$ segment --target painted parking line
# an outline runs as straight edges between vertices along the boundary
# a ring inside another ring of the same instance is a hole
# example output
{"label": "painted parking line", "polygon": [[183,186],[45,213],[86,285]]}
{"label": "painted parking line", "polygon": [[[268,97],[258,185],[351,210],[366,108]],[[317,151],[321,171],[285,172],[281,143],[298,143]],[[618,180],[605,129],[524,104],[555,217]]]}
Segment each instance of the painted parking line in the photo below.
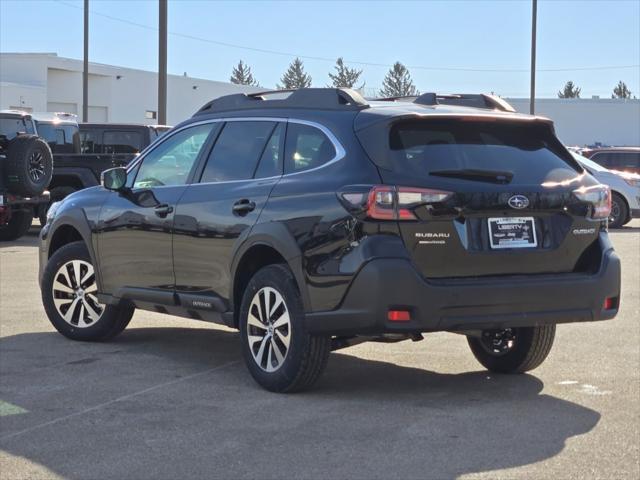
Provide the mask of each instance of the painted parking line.
{"label": "painted parking line", "polygon": [[0,400],[0,417],[28,413],[28,411],[20,407],[4,401]]}
{"label": "painted parking line", "polygon": [[59,417],[41,424],[36,425],[4,436],[0,436],[0,442],[37,430],[53,425],[66,420],[86,414],[111,405],[115,403],[148,393],[153,391],[198,377],[206,375],[236,364],[241,363],[238,359],[218,366],[176,379],[158,384],[111,400],[80,411]]}

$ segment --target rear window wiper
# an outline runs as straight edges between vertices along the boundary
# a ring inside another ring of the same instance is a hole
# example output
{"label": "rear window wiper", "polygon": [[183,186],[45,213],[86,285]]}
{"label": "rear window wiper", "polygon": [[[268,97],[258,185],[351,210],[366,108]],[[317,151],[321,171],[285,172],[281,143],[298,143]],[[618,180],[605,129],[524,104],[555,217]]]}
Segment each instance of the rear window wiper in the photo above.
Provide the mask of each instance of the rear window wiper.
{"label": "rear window wiper", "polygon": [[479,181],[502,184],[506,184],[510,183],[513,177],[513,172],[505,171],[477,170],[473,169],[461,169],[457,170],[438,170],[429,172],[429,175],[434,176],[465,179],[466,180]]}

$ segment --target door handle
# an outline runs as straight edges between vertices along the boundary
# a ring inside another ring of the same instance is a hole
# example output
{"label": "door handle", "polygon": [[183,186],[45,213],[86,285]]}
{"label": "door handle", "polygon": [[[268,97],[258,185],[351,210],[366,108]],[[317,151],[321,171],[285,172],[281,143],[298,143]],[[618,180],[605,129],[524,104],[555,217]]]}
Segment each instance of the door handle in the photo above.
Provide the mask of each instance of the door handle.
{"label": "door handle", "polygon": [[232,209],[235,214],[243,216],[254,210],[256,206],[255,202],[251,201],[247,199],[243,199],[234,203]]}
{"label": "door handle", "polygon": [[159,217],[164,218],[174,210],[172,206],[166,204],[162,204],[155,207],[155,214]]}

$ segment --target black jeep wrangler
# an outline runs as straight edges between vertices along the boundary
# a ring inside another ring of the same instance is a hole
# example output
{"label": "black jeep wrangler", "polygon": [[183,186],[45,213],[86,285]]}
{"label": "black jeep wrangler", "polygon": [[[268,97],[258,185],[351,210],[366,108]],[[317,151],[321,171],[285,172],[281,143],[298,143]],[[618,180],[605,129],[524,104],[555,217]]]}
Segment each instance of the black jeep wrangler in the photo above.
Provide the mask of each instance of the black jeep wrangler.
{"label": "black jeep wrangler", "polygon": [[466,334],[472,353],[489,371],[520,373],[540,366],[550,351],[558,323],[612,319],[618,311],[620,298],[620,262],[606,233],[611,194],[582,168],[556,138],[551,120],[512,112],[509,107],[484,95],[440,97],[432,93],[409,99],[365,100],[354,91],[341,89],[305,89],[287,92],[231,95],[214,100],[154,144],[127,167],[103,172],[103,186],[84,190],[52,206],[48,222],[41,232],[40,274],[43,303],[52,325],[65,336],[77,340],[106,340],[122,332],[137,308],[225,324],[240,329],[241,347],[250,373],[261,386],[274,391],[296,391],[313,385],[324,369],[331,350],[365,341],[419,340],[425,332],[446,331]]}
{"label": "black jeep wrangler", "polygon": [[[54,158],[53,176],[49,188],[52,202],[59,201],[75,191],[98,185],[102,171],[119,166],[125,166],[140,152],[171,127],[166,126],[134,124],[105,124],[89,123],[77,124],[77,115],[65,113],[43,113],[34,115],[34,122],[40,136],[46,140],[52,151]],[[41,212],[40,216],[43,221],[45,212]]]}
{"label": "black jeep wrangler", "polygon": [[49,203],[49,195],[46,190],[52,175],[52,154],[46,142],[38,136],[31,115],[20,111],[0,111],[0,241],[14,240],[24,235],[32,224],[34,214],[40,207]]}

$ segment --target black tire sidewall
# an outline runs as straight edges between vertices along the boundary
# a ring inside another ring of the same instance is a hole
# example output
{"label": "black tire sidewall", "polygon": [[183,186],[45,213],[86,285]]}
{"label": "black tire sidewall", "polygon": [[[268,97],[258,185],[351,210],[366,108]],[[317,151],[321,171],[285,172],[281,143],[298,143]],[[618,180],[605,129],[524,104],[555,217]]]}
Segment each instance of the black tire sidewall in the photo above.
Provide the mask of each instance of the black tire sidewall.
{"label": "black tire sidewall", "polygon": [[[50,182],[52,177],[53,167],[53,157],[50,149],[47,143],[40,137],[33,135],[21,135],[11,140],[8,150],[6,165],[6,174],[9,179],[8,186],[11,191],[17,195],[32,196],[36,196],[42,194]],[[29,174],[29,160],[35,152],[41,153],[43,160],[44,174],[38,182],[33,181]]]}
{"label": "black tire sidewall", "polygon": [[[287,391],[289,386],[294,384],[300,373],[300,367],[308,353],[310,342],[310,336],[306,331],[304,324],[304,311],[301,298],[293,276],[289,269],[285,266],[278,264],[264,267],[255,274],[248,284],[243,296],[239,317],[239,323],[241,347],[246,364],[253,378],[262,386],[268,390],[279,392]],[[247,322],[249,307],[253,298],[258,291],[265,287],[271,287],[278,291],[282,296],[286,304],[290,318],[291,340],[287,355],[282,366],[274,372],[267,372],[261,369],[255,362],[248,343],[248,335]]]}
{"label": "black tire sidewall", "polygon": [[608,223],[610,228],[621,228],[626,221],[628,216],[628,209],[625,201],[618,193],[612,193],[612,204],[614,203],[618,205],[619,216],[613,221]]}
{"label": "black tire sidewall", "polygon": [[43,304],[49,319],[56,330],[66,337],[74,340],[89,341],[100,341],[109,338],[118,327],[121,313],[120,308],[112,305],[107,305],[101,317],[94,325],[83,328],[76,327],[66,322],[58,312],[53,301],[52,287],[55,275],[61,266],[71,260],[81,260],[93,264],[84,242],[73,242],[62,247],[52,255],[45,268],[42,279],[41,290]]}
{"label": "black tire sidewall", "polygon": [[27,233],[32,224],[33,214],[31,210],[25,210],[21,209],[19,210],[12,211],[10,220],[7,224],[0,226],[0,241],[9,241],[18,239]]}

